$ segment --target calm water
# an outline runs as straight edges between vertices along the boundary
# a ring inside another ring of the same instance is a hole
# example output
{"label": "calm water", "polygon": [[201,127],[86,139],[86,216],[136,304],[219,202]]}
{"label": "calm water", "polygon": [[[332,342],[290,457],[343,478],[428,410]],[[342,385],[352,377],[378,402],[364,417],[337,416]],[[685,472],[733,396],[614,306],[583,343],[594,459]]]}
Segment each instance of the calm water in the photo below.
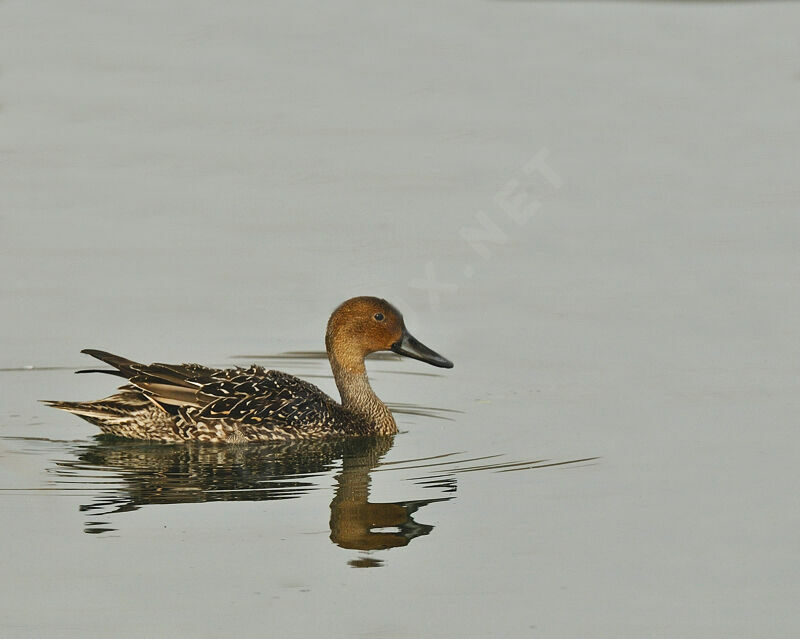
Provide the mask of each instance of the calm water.
{"label": "calm water", "polygon": [[[0,472],[0,634],[4,637],[280,636],[385,637],[792,637],[800,631],[800,520],[797,417],[800,412],[800,156],[800,5],[795,3],[427,2],[418,6],[344,1],[332,4],[234,2],[100,3],[0,3]],[[40,399],[91,399],[113,392],[114,377],[72,374],[89,363],[80,348],[103,348],[135,359],[226,366],[257,362],[305,377],[335,396],[327,363],[319,355],[327,315],[342,299],[364,294],[384,296],[401,309],[414,336],[456,363],[448,372],[389,356],[368,363],[375,391],[395,408],[401,432],[392,438],[300,446],[156,446],[100,439],[91,424],[39,404]]]}
{"label": "calm water", "polygon": [[[420,507],[456,498],[459,474],[473,472],[508,473],[596,462],[596,458],[555,461],[546,459],[513,459],[501,453],[473,457],[460,450],[421,458],[399,459],[391,454],[396,436],[297,443],[277,443],[246,445],[158,445],[99,435],[88,441],[70,441],[31,437],[5,437],[11,455],[69,453],[64,459],[54,459],[45,487],[5,489],[17,492],[48,490],[78,493],[92,498],[79,507],[86,515],[84,532],[92,534],[117,532],[124,523],[113,515],[134,511],[145,505],[203,503],[222,501],[266,501],[300,498],[312,491],[334,489],[330,509],[331,542],[343,548],[370,551],[407,545],[412,539],[429,533],[434,527],[417,523],[412,516]],[[390,472],[399,487],[409,484],[408,493],[421,494],[415,487],[431,490],[431,498],[372,504],[369,500],[372,475],[381,472]],[[414,415],[455,421],[448,414],[456,411],[406,404],[392,407],[396,415]],[[350,560],[350,565],[382,565],[383,558],[366,556]],[[291,358],[281,357],[285,366],[291,366]]]}
{"label": "calm water", "polygon": [[[324,628],[325,618],[337,619],[350,600],[378,598],[351,629],[355,634],[402,636],[414,630],[391,605],[384,609],[374,584],[408,580],[399,595],[411,606],[463,605],[452,598],[489,597],[480,583],[458,585],[453,576],[439,575],[443,560],[470,575],[477,565],[489,566],[501,583],[513,576],[503,569],[540,552],[531,543],[537,519],[555,507],[560,491],[588,491],[602,462],[579,445],[572,456],[552,457],[554,446],[522,447],[512,443],[488,411],[470,428],[466,410],[407,403],[392,405],[402,430],[397,436],[299,444],[230,445],[155,445],[93,435],[91,425],[37,404],[33,394],[71,392],[91,378],[57,367],[53,370],[5,370],[3,388],[17,387],[3,398],[9,411],[0,442],[4,535],[17,551],[4,554],[4,593],[10,632],[23,635],[45,629],[56,634],[110,631],[135,634],[196,632],[210,636],[232,626],[255,633],[265,626],[292,627],[298,634]],[[371,363],[375,385],[398,389],[448,387],[447,375],[420,371],[423,365],[391,357]],[[324,384],[333,382],[322,357],[259,358]],[[210,589],[224,598],[224,609],[209,616],[200,596]],[[528,567],[516,576],[520,583],[501,586],[527,602]],[[32,596],[46,597],[45,614],[32,618],[23,601]],[[382,569],[388,577],[361,578],[353,568]],[[115,379],[99,376],[87,385],[113,387]],[[118,596],[137,609],[121,613]],[[470,435],[486,429],[479,446]],[[471,403],[490,408],[493,400],[481,399]],[[415,572],[430,575],[416,584]],[[304,615],[307,605],[322,612]]]}

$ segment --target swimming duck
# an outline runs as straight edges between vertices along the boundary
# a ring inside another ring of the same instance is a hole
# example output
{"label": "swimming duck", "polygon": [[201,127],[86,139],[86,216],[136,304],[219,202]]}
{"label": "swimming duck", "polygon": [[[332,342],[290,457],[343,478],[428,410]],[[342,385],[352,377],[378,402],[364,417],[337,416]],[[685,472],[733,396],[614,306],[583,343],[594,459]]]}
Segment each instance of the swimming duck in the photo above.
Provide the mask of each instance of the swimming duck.
{"label": "swimming duck", "polygon": [[443,368],[453,368],[452,362],[417,341],[406,329],[401,313],[385,300],[373,297],[356,297],[343,302],[332,314],[328,322],[325,339],[327,353],[341,400],[341,405],[313,385],[292,375],[254,365],[247,368],[215,369],[196,364],[143,364],[103,351],[88,349],[81,351],[113,366],[115,370],[92,370],[79,372],[104,372],[125,378],[129,381],[110,397],[88,402],[46,401],[49,405],[71,412],[98,426],[104,433],[129,438],[166,442],[195,441],[240,443],[249,441],[302,440],[328,436],[390,435],[398,431],[391,412],[370,387],[364,357],[373,352],[388,350]]}

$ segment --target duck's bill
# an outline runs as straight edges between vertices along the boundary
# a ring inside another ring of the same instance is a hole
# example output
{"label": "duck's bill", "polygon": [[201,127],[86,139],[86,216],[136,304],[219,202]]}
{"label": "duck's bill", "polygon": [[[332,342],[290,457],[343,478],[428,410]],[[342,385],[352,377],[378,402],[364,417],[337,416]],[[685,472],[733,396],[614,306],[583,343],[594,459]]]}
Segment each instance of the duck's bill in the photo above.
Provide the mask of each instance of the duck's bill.
{"label": "duck's bill", "polygon": [[437,353],[420,342],[408,333],[404,332],[402,338],[396,342],[391,346],[391,350],[399,354],[419,360],[438,367],[447,368],[452,368],[454,363]]}

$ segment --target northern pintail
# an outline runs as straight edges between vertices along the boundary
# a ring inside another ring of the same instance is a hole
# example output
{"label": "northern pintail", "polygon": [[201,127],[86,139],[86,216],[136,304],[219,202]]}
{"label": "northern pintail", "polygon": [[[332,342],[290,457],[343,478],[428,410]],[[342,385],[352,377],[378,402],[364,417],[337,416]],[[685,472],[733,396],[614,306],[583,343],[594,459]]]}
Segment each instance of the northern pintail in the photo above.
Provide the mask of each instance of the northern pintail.
{"label": "northern pintail", "polygon": [[398,431],[391,412],[371,388],[365,366],[364,357],[373,352],[389,350],[443,368],[453,368],[452,362],[417,341],[407,330],[401,313],[385,300],[373,297],[356,297],[343,302],[332,314],[328,322],[325,340],[327,353],[341,400],[339,404],[314,385],[289,374],[253,365],[248,368],[215,369],[196,364],[143,364],[103,351],[88,349],[81,351],[113,366],[115,370],[85,371],[110,373],[129,380],[118,393],[103,399],[86,402],[46,401],[49,405],[71,412],[98,426],[104,433],[129,438],[166,442],[195,441],[240,443],[249,441],[302,440],[328,436],[390,435]]}

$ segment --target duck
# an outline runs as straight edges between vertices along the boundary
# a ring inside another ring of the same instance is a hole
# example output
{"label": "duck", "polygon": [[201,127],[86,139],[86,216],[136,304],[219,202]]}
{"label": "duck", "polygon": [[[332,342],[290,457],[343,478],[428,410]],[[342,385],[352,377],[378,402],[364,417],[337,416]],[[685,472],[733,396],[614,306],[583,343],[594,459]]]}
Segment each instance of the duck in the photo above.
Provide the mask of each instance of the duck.
{"label": "duck", "polygon": [[334,310],[328,321],[325,336],[326,352],[342,402],[337,402],[313,384],[289,374],[255,365],[222,369],[195,364],[143,364],[102,350],[86,349],[80,351],[114,367],[77,371],[84,373],[108,373],[128,380],[114,395],[98,400],[79,402],[44,400],[47,405],[70,412],[99,427],[103,434],[124,438],[169,443],[189,441],[223,443],[308,440],[326,437],[392,435],[397,434],[397,426],[391,411],[377,396],[370,385],[364,358],[374,352],[389,351],[442,368],[453,368],[452,362],[420,342],[407,330],[402,314],[385,299],[362,295],[347,300]]}

